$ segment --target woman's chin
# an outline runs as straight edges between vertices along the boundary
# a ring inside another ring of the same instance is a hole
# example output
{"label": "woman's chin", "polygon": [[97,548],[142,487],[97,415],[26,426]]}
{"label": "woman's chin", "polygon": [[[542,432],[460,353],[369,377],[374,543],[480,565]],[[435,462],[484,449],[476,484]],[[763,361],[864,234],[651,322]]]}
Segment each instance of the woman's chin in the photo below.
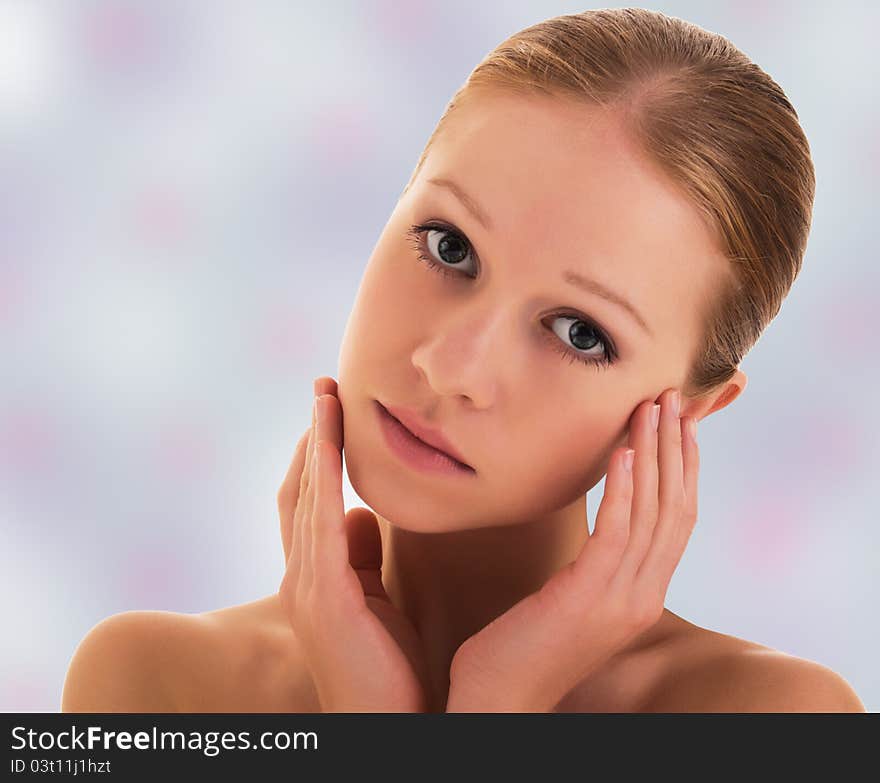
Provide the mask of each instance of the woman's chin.
{"label": "woman's chin", "polygon": [[452,495],[431,499],[426,491],[415,482],[402,480],[400,474],[378,467],[375,462],[367,461],[365,470],[360,470],[358,461],[353,459],[348,471],[349,480],[354,491],[366,506],[389,525],[402,530],[421,533],[435,533],[452,532],[472,528],[481,524],[473,518],[462,514],[461,500]]}

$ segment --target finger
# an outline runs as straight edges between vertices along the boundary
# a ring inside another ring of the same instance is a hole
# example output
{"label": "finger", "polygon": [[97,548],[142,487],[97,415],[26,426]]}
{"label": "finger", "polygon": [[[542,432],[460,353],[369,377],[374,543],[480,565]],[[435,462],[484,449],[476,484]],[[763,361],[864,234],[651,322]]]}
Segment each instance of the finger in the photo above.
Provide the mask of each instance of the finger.
{"label": "finger", "polygon": [[[625,447],[616,449],[611,458],[603,496],[597,511],[593,534],[586,540],[580,554],[573,564],[573,572],[577,579],[597,577],[602,585],[606,583],[618,569],[632,531],[630,522],[633,494],[633,472],[624,466],[624,458],[631,449]],[[634,458],[639,459],[637,451]]]}
{"label": "finger", "polygon": [[326,376],[320,376],[314,380],[313,384],[314,390],[314,396],[320,396],[323,394],[331,394],[338,397],[338,387],[337,383],[332,377]]}
{"label": "finger", "polygon": [[327,427],[328,439],[337,445],[340,452],[340,471],[341,469],[341,452],[343,451],[344,437],[343,418],[341,404],[338,395],[338,384],[334,379],[328,376],[322,376],[314,380],[314,389],[316,397],[326,395],[330,395],[338,401],[337,411],[338,415],[331,414],[325,423]]}
{"label": "finger", "polygon": [[321,394],[318,399],[320,404],[327,404],[324,410],[326,414],[322,422],[322,434],[321,438],[333,444],[340,453],[340,471],[341,469],[341,454],[343,447],[343,425],[342,427],[343,414],[341,404],[337,397],[331,394]]}
{"label": "finger", "polygon": [[357,507],[345,513],[345,532],[348,550],[348,562],[360,580],[364,595],[388,599],[381,577],[383,561],[382,541],[377,519],[373,511],[363,507]]}
{"label": "finger", "polygon": [[[330,393],[336,393],[337,386],[335,381],[331,378],[325,376],[321,376],[313,381],[313,403],[311,423],[311,432],[314,434],[316,427],[316,412],[314,406],[315,399],[321,394]],[[314,441],[312,441],[307,450],[307,457],[305,465],[306,474],[307,478],[311,472],[311,460],[314,453]]]}
{"label": "finger", "polygon": [[307,482],[303,503],[303,514],[300,520],[301,534],[301,556],[300,565],[303,585],[307,590],[312,582],[312,519],[314,511],[315,485],[315,470],[316,466],[315,449],[317,441],[320,436],[320,423],[317,417],[317,398],[313,399],[313,431],[312,440],[309,447]]}
{"label": "finger", "polygon": [[697,510],[699,456],[697,444],[688,434],[686,428],[687,420],[683,418],[681,428],[683,472],[683,500],[674,529],[662,551],[651,551],[642,567],[646,572],[646,577],[650,583],[658,585],[665,591],[684,553],[697,519]]}
{"label": "finger", "polygon": [[349,567],[349,561],[342,490],[342,473],[341,454],[335,443],[330,441],[327,434],[329,428],[328,424],[339,404],[333,395],[322,395],[318,401],[318,439],[316,443],[315,463],[315,504],[311,520],[313,579],[327,579],[329,584],[338,584],[343,574]]}
{"label": "finger", "polygon": [[[633,468],[633,493],[630,526],[630,535],[620,566],[621,573],[631,579],[636,573],[650,545],[659,510],[658,489],[658,433],[655,428],[651,416],[654,403],[649,401],[641,404],[634,414],[629,436],[629,445],[636,450]],[[659,416],[662,420],[662,409]]]}
{"label": "finger", "polygon": [[[341,409],[336,398],[338,386],[335,380],[328,376],[320,376],[314,380],[315,406],[313,410],[315,425],[315,440],[312,444],[309,471],[311,485],[310,498],[307,502],[308,510],[303,530],[303,555],[307,560],[304,566],[305,585],[312,586],[315,574],[315,533],[317,520],[316,515],[320,510],[319,493],[317,483],[318,454],[317,441],[329,438],[339,445],[339,470],[340,476],[342,471],[342,460],[341,456],[342,444]],[[332,398],[338,407],[333,412],[339,415],[329,415],[319,402],[321,397]]]}
{"label": "finger", "polygon": [[304,530],[305,522],[308,518],[306,509],[312,456],[315,437],[315,418],[313,409],[306,450],[304,465],[301,477],[299,500],[295,514],[295,520],[292,553],[297,573],[302,574],[303,560]]}
{"label": "finger", "polygon": [[676,391],[676,397],[671,393],[667,398],[662,411],[659,429],[659,509],[660,513],[653,541],[666,545],[677,527],[683,505],[683,480],[682,427],[680,415],[680,393]]}
{"label": "finger", "polygon": [[301,476],[305,462],[307,445],[310,431],[308,428],[302,435],[296,445],[293,457],[277,495],[277,504],[279,513],[281,534],[284,554],[284,563],[288,561],[292,545],[294,524],[294,514],[299,494]]}
{"label": "finger", "polygon": [[[334,394],[322,394],[318,399],[318,440],[323,443],[325,448],[319,447],[319,451],[327,452],[320,459],[326,458],[327,462],[321,461],[319,467],[330,470],[331,474],[318,490],[317,494],[322,504],[326,502],[335,506],[342,503],[342,486],[341,482],[342,468],[342,411],[340,402]],[[312,541],[317,556],[324,546],[337,547],[345,541],[345,529],[342,520],[345,511],[336,522],[329,522],[330,531],[328,535],[331,540],[324,540],[323,535],[327,526],[316,520]],[[335,495],[334,482],[337,475],[339,476],[339,499]],[[334,551],[331,555],[334,563],[339,555]],[[343,557],[347,558],[346,552],[342,552]],[[322,490],[332,493],[330,496]]]}
{"label": "finger", "polygon": [[[663,397],[659,429],[658,459],[659,481],[659,507],[658,516],[649,548],[638,567],[636,577],[649,594],[653,594],[652,587],[660,590],[661,586],[652,582],[651,577],[656,575],[655,566],[659,563],[664,563],[670,554],[672,540],[679,523],[683,504],[683,471],[681,426],[679,413],[674,404],[674,390],[669,390]],[[650,559],[648,568],[644,568],[644,563]]]}

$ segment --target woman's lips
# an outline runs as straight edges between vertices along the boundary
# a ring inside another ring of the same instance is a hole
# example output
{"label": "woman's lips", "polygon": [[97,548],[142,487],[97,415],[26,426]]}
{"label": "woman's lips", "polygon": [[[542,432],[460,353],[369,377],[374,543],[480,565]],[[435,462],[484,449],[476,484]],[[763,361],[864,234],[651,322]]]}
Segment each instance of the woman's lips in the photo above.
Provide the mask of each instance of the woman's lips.
{"label": "woman's lips", "polygon": [[441,431],[432,428],[422,421],[416,412],[403,408],[383,405],[386,411],[406,428],[416,438],[465,466],[470,467],[465,461],[462,456]]}
{"label": "woman's lips", "polygon": [[410,430],[380,402],[376,400],[376,406],[387,442],[398,456],[414,467],[431,471],[438,471],[442,473],[469,474],[473,475],[476,471],[469,465],[450,454],[427,443]]}

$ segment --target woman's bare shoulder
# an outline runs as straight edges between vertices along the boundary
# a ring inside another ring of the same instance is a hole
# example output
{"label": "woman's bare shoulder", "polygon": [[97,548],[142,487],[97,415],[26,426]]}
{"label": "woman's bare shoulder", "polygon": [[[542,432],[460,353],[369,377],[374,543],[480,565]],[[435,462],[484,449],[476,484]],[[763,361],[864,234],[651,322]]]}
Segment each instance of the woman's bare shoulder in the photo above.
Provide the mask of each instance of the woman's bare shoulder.
{"label": "woman's bare shoulder", "polygon": [[198,659],[216,648],[224,651],[216,666],[207,670],[199,684],[182,683],[179,692],[186,695],[184,711],[217,712],[267,712],[302,713],[321,712],[317,694],[295,636],[284,614],[277,593],[254,601],[207,612],[199,616],[205,625],[204,636],[198,651]]}
{"label": "woman's bare shoulder", "polygon": [[107,618],[92,629],[77,649],[65,684],[62,711],[87,712],[318,712],[316,698],[290,628],[283,623],[276,595],[255,601],[198,614],[145,610],[126,612]]}
{"label": "woman's bare shoulder", "polygon": [[62,712],[167,712],[173,709],[170,674],[177,662],[177,652],[187,647],[198,630],[199,622],[196,616],[156,610],[133,610],[109,616],[91,628],[76,647],[65,678],[61,708]]}
{"label": "woman's bare shoulder", "polygon": [[822,664],[794,656],[758,643],[692,625],[668,648],[669,664],[658,679],[639,711],[658,713],[692,712],[711,713],[862,712],[866,709],[848,682],[841,676]]}

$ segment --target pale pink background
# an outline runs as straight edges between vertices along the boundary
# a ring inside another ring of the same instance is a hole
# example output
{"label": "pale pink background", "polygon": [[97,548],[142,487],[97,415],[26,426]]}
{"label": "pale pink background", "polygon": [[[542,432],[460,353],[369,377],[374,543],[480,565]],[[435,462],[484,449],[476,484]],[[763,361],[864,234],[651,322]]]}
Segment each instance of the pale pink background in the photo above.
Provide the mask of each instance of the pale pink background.
{"label": "pale pink background", "polygon": [[[77,643],[102,617],[136,608],[197,612],[257,599],[277,590],[284,568],[274,498],[297,439],[309,422],[312,378],[335,374],[338,349],[363,266],[445,103],[476,63],[508,34],[545,18],[584,10],[578,3],[445,0],[426,2],[74,2],[2,0],[0,14],[0,572],[4,636],[0,652],[0,710],[57,711],[64,675]],[[745,361],[749,389],[729,409],[702,424],[700,521],[671,585],[666,606],[694,622],[823,663],[846,676],[871,711],[880,708],[877,484],[878,406],[876,187],[880,164],[875,35],[880,19],[877,3],[790,2],[668,2],[649,6],[724,34],[769,72],[793,100],[812,145],[819,180],[813,228],[804,268],[780,315]],[[602,494],[602,483],[590,493],[591,520]],[[360,502],[346,483],[346,507]]]}

